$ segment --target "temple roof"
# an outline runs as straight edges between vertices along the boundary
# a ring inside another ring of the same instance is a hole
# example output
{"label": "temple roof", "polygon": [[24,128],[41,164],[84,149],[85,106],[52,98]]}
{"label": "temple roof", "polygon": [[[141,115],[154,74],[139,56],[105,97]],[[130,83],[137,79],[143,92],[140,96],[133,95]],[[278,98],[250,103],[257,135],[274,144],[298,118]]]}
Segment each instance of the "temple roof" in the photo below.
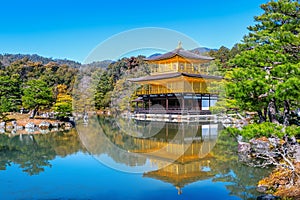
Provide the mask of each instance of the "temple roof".
{"label": "temple roof", "polygon": [[134,82],[149,81],[165,79],[174,78],[182,76],[191,77],[199,78],[214,79],[219,79],[219,80],[223,78],[224,77],[218,76],[207,75],[199,74],[194,74],[179,72],[176,72],[172,73],[168,73],[155,75],[151,75],[137,78],[127,79],[130,81]]}
{"label": "temple roof", "polygon": [[184,58],[190,59],[201,60],[205,60],[210,61],[215,59],[213,58],[208,56],[204,56],[194,53],[190,51],[184,50],[184,49],[180,47],[170,52],[149,58],[144,59],[147,61],[157,61],[171,58],[176,56],[176,55],[180,56]]}
{"label": "temple roof", "polygon": [[188,174],[176,174],[159,170],[155,170],[157,171],[152,171],[144,173],[143,176],[144,177],[148,177],[163,181],[169,183],[170,183],[175,186],[182,188],[186,185],[187,185],[191,183],[196,182],[200,180],[205,180],[214,176],[212,173],[213,172],[204,172],[199,170],[198,172],[191,172]]}

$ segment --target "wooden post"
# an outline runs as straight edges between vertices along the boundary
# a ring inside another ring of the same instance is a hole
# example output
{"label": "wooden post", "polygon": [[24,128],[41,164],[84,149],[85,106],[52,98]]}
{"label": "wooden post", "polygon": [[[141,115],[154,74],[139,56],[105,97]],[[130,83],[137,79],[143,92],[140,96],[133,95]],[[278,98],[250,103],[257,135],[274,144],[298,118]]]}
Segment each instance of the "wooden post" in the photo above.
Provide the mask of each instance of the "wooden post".
{"label": "wooden post", "polygon": [[202,110],[202,93],[200,96],[200,102],[198,99],[199,105],[200,110]]}
{"label": "wooden post", "polygon": [[169,130],[168,127],[168,123],[165,124],[166,128],[166,142],[168,142],[168,134]]}
{"label": "wooden post", "polygon": [[168,99],[168,95],[166,95],[166,111],[168,114],[168,110],[169,104],[168,106],[169,102]]}
{"label": "wooden post", "polygon": [[196,95],[192,94],[192,109],[193,111],[196,110],[195,101],[195,96]]}
{"label": "wooden post", "polygon": [[148,105],[148,114],[150,111],[151,103],[150,96],[149,94]]}
{"label": "wooden post", "polygon": [[182,106],[182,111],[186,110],[185,109],[185,105],[184,94],[182,94],[182,103],[181,108]]}

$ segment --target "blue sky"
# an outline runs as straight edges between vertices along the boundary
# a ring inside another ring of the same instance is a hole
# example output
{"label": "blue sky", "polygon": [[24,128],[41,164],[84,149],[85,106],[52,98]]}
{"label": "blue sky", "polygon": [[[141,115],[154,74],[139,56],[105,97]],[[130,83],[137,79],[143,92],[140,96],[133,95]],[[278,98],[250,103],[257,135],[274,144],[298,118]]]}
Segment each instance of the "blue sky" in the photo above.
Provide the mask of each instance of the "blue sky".
{"label": "blue sky", "polygon": [[[1,1],[0,6],[0,15],[1,19],[0,28],[0,53],[24,53],[37,54],[48,57],[73,59],[77,61],[82,62],[96,46],[110,37],[121,32],[133,29],[147,27],[157,27],[171,29],[182,33],[192,38],[201,46],[212,48],[218,48],[223,45],[230,48],[236,43],[241,41],[243,35],[247,34],[247,26],[254,24],[253,16],[261,15],[262,11],[259,6],[268,0],[200,0],[172,1],[154,0],[148,1],[144,0],[130,0],[126,1],[116,0],[88,0],[82,1],[60,0],[26,0],[23,1],[11,0],[9,1]],[[173,44],[175,49],[177,44]]]}

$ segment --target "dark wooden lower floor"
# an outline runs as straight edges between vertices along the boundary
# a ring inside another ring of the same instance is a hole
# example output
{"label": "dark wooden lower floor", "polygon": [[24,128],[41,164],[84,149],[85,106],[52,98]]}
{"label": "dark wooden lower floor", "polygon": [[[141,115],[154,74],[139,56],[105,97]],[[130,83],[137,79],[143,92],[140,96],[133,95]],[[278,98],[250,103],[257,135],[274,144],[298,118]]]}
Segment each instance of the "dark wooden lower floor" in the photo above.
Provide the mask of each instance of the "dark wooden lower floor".
{"label": "dark wooden lower floor", "polygon": [[164,113],[169,114],[201,114],[199,115],[211,114],[209,108],[215,104],[217,100],[217,96],[208,94],[162,94],[160,95],[146,95],[140,96],[132,102],[136,102],[135,109],[135,113],[144,113],[149,114],[153,113],[164,114]]}

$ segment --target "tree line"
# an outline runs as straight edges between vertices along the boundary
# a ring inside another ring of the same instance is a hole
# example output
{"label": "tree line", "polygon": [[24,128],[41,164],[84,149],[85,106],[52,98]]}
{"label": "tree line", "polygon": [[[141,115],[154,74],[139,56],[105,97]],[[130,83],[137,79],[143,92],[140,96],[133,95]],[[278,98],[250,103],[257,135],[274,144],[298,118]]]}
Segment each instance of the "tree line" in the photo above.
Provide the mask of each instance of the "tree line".
{"label": "tree line", "polygon": [[[103,109],[110,106],[113,98],[117,99],[121,99],[120,93],[126,87],[125,79],[132,76],[136,77],[149,73],[148,65],[144,62],[144,56],[137,56],[139,57],[123,58],[115,62],[107,61],[93,63],[76,67],[51,61],[45,64],[41,61],[32,61],[31,58],[23,57],[10,63],[9,65],[0,65],[0,118],[5,119],[6,113],[11,112],[18,112],[21,110],[30,110],[32,119],[38,111],[54,111],[57,117],[61,119],[71,115],[73,108],[72,104],[74,99],[80,95],[80,90],[73,91],[74,87],[82,87],[78,85],[83,77],[89,77],[91,82],[88,86],[88,90],[91,94],[91,98],[87,98],[83,97],[82,101],[92,103],[96,109]],[[10,55],[9,57],[15,58],[20,57]],[[84,103],[79,102],[81,106]],[[121,102],[125,105],[127,103]]]}
{"label": "tree line", "polygon": [[70,96],[74,82],[78,69],[65,65],[61,65],[54,62],[50,62],[46,64],[42,64],[41,62],[36,62],[30,61],[27,57],[14,62],[7,66],[2,66],[0,70],[0,113],[2,118],[5,118],[5,113],[20,111],[20,109],[32,109],[32,118],[39,109],[44,110],[53,109],[59,113],[63,113],[66,114],[71,111],[72,105],[72,100],[70,100]]}

